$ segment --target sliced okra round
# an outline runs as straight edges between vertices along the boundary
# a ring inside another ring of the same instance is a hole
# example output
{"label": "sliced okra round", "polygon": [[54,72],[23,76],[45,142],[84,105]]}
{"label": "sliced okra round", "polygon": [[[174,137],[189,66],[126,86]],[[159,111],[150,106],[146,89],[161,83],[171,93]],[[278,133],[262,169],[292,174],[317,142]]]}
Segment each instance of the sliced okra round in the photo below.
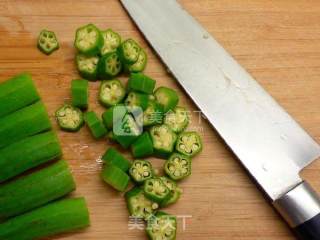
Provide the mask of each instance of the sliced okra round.
{"label": "sliced okra round", "polygon": [[197,132],[184,132],[180,134],[179,134],[176,145],[176,151],[187,156],[192,157],[201,152],[202,148],[202,142],[201,138]]}
{"label": "sliced okra round", "polygon": [[146,94],[134,92],[130,92],[125,100],[125,104],[128,108],[132,110],[137,107],[140,107],[143,111],[147,108],[149,100],[149,96]]}
{"label": "sliced okra round", "polygon": [[55,114],[58,124],[61,129],[66,131],[75,132],[79,130],[83,125],[84,122],[83,115],[80,109],[77,108],[70,105],[64,105],[64,106],[58,109]]}
{"label": "sliced okra round", "polygon": [[54,51],[58,49],[59,49],[59,43],[57,38],[54,32],[46,30],[42,30],[39,35],[38,39],[38,43],[37,45],[39,49],[39,50],[48,55],[52,53]]}
{"label": "sliced okra round", "polygon": [[108,79],[112,78],[116,76],[121,72],[122,68],[122,64],[118,55],[116,52],[111,52],[101,57],[98,64],[98,73],[100,78],[103,79]]}
{"label": "sliced okra round", "polygon": [[179,106],[170,111],[168,111],[165,116],[164,121],[164,123],[171,127],[171,128],[174,132],[179,133],[181,132],[188,126],[189,122],[189,117],[187,109],[183,107],[179,107]]}
{"label": "sliced okra round", "polygon": [[71,86],[72,104],[74,106],[84,110],[88,108],[88,98],[89,96],[88,81],[83,79],[78,79],[76,80],[72,80]]}
{"label": "sliced okra round", "polygon": [[101,82],[99,93],[99,100],[101,104],[107,107],[114,106],[122,101],[126,94],[125,89],[122,84],[119,80],[113,79],[115,80],[103,81]]}
{"label": "sliced okra round", "polygon": [[173,110],[177,105],[179,101],[179,97],[176,91],[172,89],[165,87],[161,87],[157,88],[154,94],[156,99],[159,103],[163,105],[165,113],[169,111],[169,110]]}
{"label": "sliced okra round", "polygon": [[101,55],[103,55],[116,51],[116,49],[120,46],[121,42],[121,36],[117,33],[112,30],[113,29],[108,29],[106,30],[101,32],[104,42],[103,46],[101,49]]}
{"label": "sliced okra round", "polygon": [[141,49],[139,45],[132,39],[127,39],[119,46],[118,51],[123,64],[128,64],[130,65],[136,63],[138,60]]}
{"label": "sliced okra round", "polygon": [[160,178],[150,178],[152,179],[147,179],[144,183],[143,189],[146,197],[151,200],[160,204],[161,202],[165,201],[170,198],[170,191]]}
{"label": "sliced okra round", "polygon": [[135,160],[132,164],[131,168],[129,169],[129,173],[133,180],[137,183],[142,183],[148,179],[152,178],[153,176],[153,171],[152,166],[150,162],[145,160]]}
{"label": "sliced okra round", "polygon": [[97,56],[87,56],[83,54],[79,53],[76,57],[76,64],[80,75],[84,78],[90,80],[97,80],[98,68],[99,57]]}
{"label": "sliced okra round", "polygon": [[141,50],[139,54],[138,59],[134,64],[130,65],[126,65],[127,70],[130,72],[143,72],[147,64],[148,59],[145,50],[141,49]]}
{"label": "sliced okra round", "polygon": [[176,181],[181,180],[187,177],[191,174],[191,159],[188,157],[184,155],[177,153],[173,153],[165,163],[164,168],[164,170],[168,176],[172,179]]}
{"label": "sliced okra round", "polygon": [[88,127],[91,133],[95,139],[98,139],[104,137],[107,133],[108,132],[101,120],[100,120],[95,112],[91,111],[84,113],[84,120]]}
{"label": "sliced okra round", "polygon": [[153,154],[153,144],[150,136],[148,132],[145,132],[141,135],[132,143],[131,148],[132,153],[135,158],[141,158],[149,156],[152,154]]}
{"label": "sliced okra round", "polygon": [[100,53],[100,49],[102,48],[103,44],[103,38],[100,31],[96,26],[92,24],[88,24],[77,29],[75,38],[74,45],[79,52],[88,55],[94,55]]}
{"label": "sliced okra round", "polygon": [[157,102],[153,100],[149,100],[148,103],[148,105],[146,109],[143,113],[143,125],[146,126],[150,126],[158,124],[161,124],[163,120],[163,116],[164,114],[162,105]]}
{"label": "sliced okra round", "polygon": [[146,231],[148,236],[150,240],[175,240],[176,238],[177,226],[177,220],[175,216],[162,212],[156,212],[158,213],[154,216],[153,216],[148,219]]}
{"label": "sliced okra round", "polygon": [[161,202],[161,207],[165,207],[172,204],[176,203],[179,199],[182,193],[182,189],[178,187],[177,183],[173,180],[168,178],[169,177],[163,176],[159,178],[162,180],[162,181],[170,191],[170,197],[166,200]]}

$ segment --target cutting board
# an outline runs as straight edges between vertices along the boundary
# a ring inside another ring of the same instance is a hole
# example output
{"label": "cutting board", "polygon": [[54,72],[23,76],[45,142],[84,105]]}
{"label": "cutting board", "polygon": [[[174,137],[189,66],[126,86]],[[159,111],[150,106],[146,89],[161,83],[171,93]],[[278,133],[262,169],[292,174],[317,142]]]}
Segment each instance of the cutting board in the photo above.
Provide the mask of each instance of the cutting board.
{"label": "cutting board", "polygon": [[[290,240],[294,239],[288,228],[267,203],[235,158],[226,147],[204,118],[200,116],[198,110],[181,89],[147,44],[117,0],[68,1],[64,0],[41,1],[21,0],[0,0],[0,81],[25,70],[31,73],[50,114],[52,122],[59,135],[63,147],[64,157],[70,164],[77,183],[77,191],[71,196],[86,196],[91,214],[92,226],[84,231],[60,236],[53,239],[77,240],[82,239],[96,240],[101,239],[146,239],[141,224],[128,221],[128,215],[122,194],[117,193],[103,183],[100,178],[101,164],[99,159],[106,149],[113,144],[105,140],[95,141],[85,127],[78,133],[66,133],[58,130],[53,116],[56,109],[64,103],[70,101],[70,81],[79,77],[74,65],[75,51],[73,47],[74,33],[77,27],[91,22],[102,28],[112,28],[123,36],[136,38],[148,51],[149,63],[145,73],[158,80],[158,86],[165,85],[177,89],[181,96],[181,105],[189,108],[192,116],[191,129],[199,130],[203,138],[204,146],[203,154],[193,159],[193,175],[181,184],[184,193],[179,203],[165,210],[179,216],[179,226],[178,239],[190,240]],[[214,35],[217,39],[311,135],[320,141],[320,103],[319,99],[320,79],[320,0],[283,0],[279,1],[265,0],[182,0],[181,4]],[[50,56],[46,56],[36,49],[36,39],[39,32],[44,27],[56,32],[61,44],[61,49]],[[320,160],[304,171],[304,177],[310,181],[316,189],[320,192]],[[90,83],[90,108],[100,113],[104,110],[97,102],[97,94],[99,82]],[[151,159],[157,169],[161,169],[164,160]],[[120,79],[126,82],[126,76]],[[124,152],[129,158],[130,152]],[[183,218],[186,222],[183,230]]]}

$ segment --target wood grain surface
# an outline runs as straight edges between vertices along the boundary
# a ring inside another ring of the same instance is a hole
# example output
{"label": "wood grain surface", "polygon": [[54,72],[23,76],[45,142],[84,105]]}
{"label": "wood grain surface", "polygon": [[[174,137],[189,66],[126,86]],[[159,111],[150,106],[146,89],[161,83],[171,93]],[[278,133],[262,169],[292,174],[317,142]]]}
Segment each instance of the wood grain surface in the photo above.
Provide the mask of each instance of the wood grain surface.
{"label": "wood grain surface", "polygon": [[[74,65],[74,53],[73,43],[75,29],[84,24],[91,22],[102,28],[112,28],[125,37],[135,37],[146,49],[150,57],[146,73],[158,80],[158,85],[166,85],[178,89],[181,96],[181,105],[187,106],[192,112],[193,119],[191,128],[200,130],[204,140],[204,152],[193,160],[193,175],[181,184],[184,193],[179,203],[167,209],[168,212],[179,215],[190,215],[184,232],[180,218],[178,239],[190,240],[290,240],[294,239],[290,231],[265,200],[240,165],[205,120],[199,122],[197,109],[179,87],[144,40],[117,0],[77,0],[73,1],[63,0],[0,0],[0,81],[25,70],[31,73],[51,116],[53,125],[57,129],[53,114],[58,107],[70,99],[70,80],[79,78]],[[180,0],[184,7],[213,34],[218,41],[222,44],[311,135],[320,141],[320,103],[319,99],[320,81],[320,1],[314,0]],[[78,134],[67,133],[59,131],[65,158],[71,165],[78,187],[75,196],[86,196],[91,214],[92,226],[86,230],[72,234],[63,235],[53,238],[70,240],[83,239],[146,239],[143,230],[131,229],[128,223],[128,215],[122,195],[117,193],[104,184],[99,178],[100,168],[99,158],[111,144],[105,140],[94,141],[87,129],[83,128]],[[61,44],[61,49],[50,56],[46,56],[36,49],[36,39],[39,32],[44,27],[56,32]],[[318,161],[304,171],[303,175],[320,192],[320,162]],[[97,92],[99,83],[90,83],[90,108],[100,113],[104,110],[97,102]],[[154,159],[153,163],[160,169],[164,161]]]}

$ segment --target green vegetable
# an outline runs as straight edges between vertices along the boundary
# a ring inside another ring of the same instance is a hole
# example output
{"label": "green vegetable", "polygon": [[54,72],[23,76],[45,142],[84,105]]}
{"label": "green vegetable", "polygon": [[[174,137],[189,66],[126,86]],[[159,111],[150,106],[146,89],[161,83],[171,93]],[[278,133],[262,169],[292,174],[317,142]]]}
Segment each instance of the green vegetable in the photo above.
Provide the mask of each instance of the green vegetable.
{"label": "green vegetable", "polygon": [[160,157],[165,158],[166,158],[173,152],[177,137],[176,134],[172,131],[170,127],[164,124],[162,125],[158,125],[151,127],[150,131],[150,135],[152,140],[155,154]]}
{"label": "green vegetable", "polygon": [[59,158],[63,154],[56,134],[51,131],[47,132],[40,134],[25,138],[10,145],[4,148],[0,149],[0,183],[18,175],[30,169],[52,160]]}
{"label": "green vegetable", "polygon": [[120,57],[123,64],[127,64],[130,65],[136,63],[138,60],[141,49],[139,45],[132,39],[127,39],[119,46],[118,51]]}
{"label": "green vegetable", "polygon": [[112,164],[107,163],[105,166],[102,173],[102,177],[104,181],[115,189],[119,191],[124,191],[127,189],[130,179],[130,178],[123,170]]}
{"label": "green vegetable", "polygon": [[65,199],[54,202],[42,207],[14,218],[12,218],[5,222],[0,224],[0,240],[31,240],[43,238],[62,233],[74,231],[75,230],[84,228],[90,225],[89,213],[84,198],[74,198],[72,199]]}
{"label": "green vegetable", "polygon": [[32,80],[31,75],[27,74],[28,73],[24,73],[15,76],[6,81],[0,83],[0,117],[4,116],[38,101],[40,97]]}
{"label": "green vegetable", "polygon": [[91,111],[92,112],[86,112],[84,115],[84,119],[94,138],[98,139],[103,137],[107,134],[107,130],[100,119],[98,117],[95,112]]}
{"label": "green vegetable", "polygon": [[150,162],[146,160],[135,160],[132,164],[131,168],[129,169],[129,173],[132,178],[135,182],[140,184],[141,183],[145,182],[147,179],[151,179],[153,176],[153,170],[152,166]]}
{"label": "green vegetable", "polygon": [[129,65],[125,65],[127,70],[130,72],[143,72],[147,64],[148,58],[146,53],[142,48],[139,54],[138,59],[134,64]]}
{"label": "green vegetable", "polygon": [[144,93],[148,94],[152,94],[156,84],[156,81],[145,75],[141,73],[131,73],[130,77],[128,81],[128,89],[131,91],[135,91]]}
{"label": "green vegetable", "polygon": [[152,201],[145,197],[143,190],[140,188],[136,187],[128,191],[125,195],[125,197],[127,204],[128,209],[131,216],[137,218],[142,218],[146,220],[152,216],[155,210],[159,209],[159,204]]}
{"label": "green vegetable", "polygon": [[177,105],[179,101],[179,97],[176,91],[172,89],[165,87],[159,87],[155,92],[154,94],[158,102],[163,105],[165,113],[169,111],[169,110],[173,110]]}
{"label": "green vegetable", "polygon": [[88,108],[88,104],[89,90],[88,81],[83,79],[78,79],[80,80],[72,80],[71,86],[72,104],[75,107],[77,107],[84,110]]}
{"label": "green vegetable", "polygon": [[146,94],[135,92],[129,92],[129,93],[126,99],[125,100],[125,104],[129,109],[133,110],[137,107],[140,107],[144,112],[148,106],[149,98],[150,97]]}
{"label": "green vegetable", "polygon": [[172,204],[176,203],[179,199],[181,195],[182,191],[182,189],[178,187],[176,182],[170,179],[165,176],[160,177],[160,178],[162,181],[170,191],[170,197],[167,199],[161,202],[161,207],[165,207]]}
{"label": "green vegetable", "polygon": [[135,158],[139,158],[149,156],[153,154],[153,145],[152,141],[148,132],[145,132],[140,136],[132,143],[131,148],[132,153]]}
{"label": "green vegetable", "polygon": [[59,198],[75,190],[75,183],[67,164],[63,159],[46,168],[22,177],[16,180],[0,186],[0,219],[2,219],[18,215],[43,205],[51,201]]}
{"label": "green vegetable", "polygon": [[111,130],[110,132],[108,132],[107,136],[109,140],[114,141],[116,141],[114,134]]}
{"label": "green vegetable", "polygon": [[111,52],[101,57],[98,64],[98,74],[101,79],[109,79],[115,77],[121,72],[122,68],[122,64],[118,55],[116,52]]}
{"label": "green vegetable", "polygon": [[104,42],[103,46],[100,53],[103,55],[116,51],[116,49],[120,46],[121,42],[121,38],[119,34],[115,32],[111,29],[107,29],[107,30],[101,32]]}
{"label": "green vegetable", "polygon": [[170,197],[170,191],[160,178],[150,178],[152,179],[147,179],[144,183],[143,189],[144,191],[145,196],[149,199],[160,204],[164,201],[167,201]]}
{"label": "green vegetable", "polygon": [[0,119],[0,148],[7,146],[22,139],[36,134],[51,129],[51,124],[45,107],[42,102],[37,102],[27,107],[23,108],[8,115]]}
{"label": "green vegetable", "polygon": [[175,133],[179,133],[183,131],[188,126],[189,122],[189,117],[188,112],[186,108],[177,106],[177,107],[170,111],[166,113],[166,115],[164,119],[164,123],[170,127]]}
{"label": "green vegetable", "polygon": [[83,54],[79,53],[76,56],[76,63],[79,74],[84,78],[93,81],[97,80],[98,71],[98,67],[99,57],[97,56],[87,56]]}
{"label": "green vegetable", "polygon": [[102,159],[105,163],[114,165],[115,166],[122,170],[122,171],[127,172],[131,166],[131,162],[127,159],[119,152],[114,148],[112,147],[110,147],[105,153],[102,157]]}
{"label": "green vegetable", "polygon": [[122,101],[125,96],[126,92],[122,84],[119,80],[113,79],[115,80],[103,81],[101,82],[99,93],[99,100],[101,104],[107,107],[113,106],[118,104]]}
{"label": "green vegetable", "polygon": [[176,145],[176,151],[187,156],[192,157],[198,154],[202,149],[202,142],[201,138],[197,132],[182,132],[178,137],[178,139]]}
{"label": "green vegetable", "polygon": [[39,50],[48,55],[49,55],[56,50],[59,49],[59,43],[57,38],[54,32],[46,30],[42,30],[39,35],[37,43],[37,46]]}
{"label": "green vegetable", "polygon": [[[106,128],[111,130],[113,127],[113,122],[117,122],[122,119],[123,116],[120,116],[120,114],[117,114],[119,109],[120,112],[122,110],[120,109],[122,107],[125,105],[121,104],[117,104],[117,105],[111,107],[105,111],[102,115],[102,119],[104,124]],[[123,111],[124,109],[126,114],[126,111],[127,113],[126,108],[122,108]],[[119,107],[116,111],[115,108]],[[115,112],[116,113],[115,116],[113,113]]]}
{"label": "green vegetable", "polygon": [[164,170],[168,176],[172,179],[176,181],[181,180],[187,177],[191,174],[191,159],[188,157],[184,155],[177,153],[173,153],[170,157],[165,163],[164,166]]}
{"label": "green vegetable", "polygon": [[88,24],[77,29],[75,38],[74,45],[79,52],[88,55],[94,55],[100,53],[100,51],[104,43],[103,37],[99,30],[96,26],[92,24]]}
{"label": "green vegetable", "polygon": [[148,105],[146,109],[143,113],[143,125],[146,126],[150,126],[158,124],[161,124],[163,120],[164,113],[162,105],[152,99],[151,101],[149,97]]}
{"label": "green vegetable", "polygon": [[148,236],[150,240],[160,240],[158,239],[165,240],[175,240],[176,238],[177,226],[177,220],[175,216],[162,212],[158,211],[155,216],[150,218],[147,223],[147,226],[146,231]]}
{"label": "green vegetable", "polygon": [[66,104],[58,109],[55,114],[59,127],[63,130],[71,132],[76,132],[80,130],[84,123],[83,114],[80,109],[77,108]]}

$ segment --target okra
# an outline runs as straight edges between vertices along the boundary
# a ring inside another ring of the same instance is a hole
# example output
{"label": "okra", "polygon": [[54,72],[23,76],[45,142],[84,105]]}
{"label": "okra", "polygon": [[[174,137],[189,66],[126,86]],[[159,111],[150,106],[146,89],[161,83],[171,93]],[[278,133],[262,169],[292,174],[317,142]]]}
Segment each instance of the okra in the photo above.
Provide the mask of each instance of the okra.
{"label": "okra", "polygon": [[135,187],[129,191],[125,194],[125,198],[127,203],[128,211],[129,209],[130,216],[137,218],[141,218],[146,220],[151,217],[158,208],[159,208],[159,204],[152,201],[145,197],[144,193],[142,189],[138,187]]}
{"label": "okra", "polygon": [[172,110],[169,110],[166,114],[165,118],[164,119],[164,123],[170,127],[175,133],[179,133],[183,131],[188,126],[189,122],[189,117],[188,112],[186,108],[177,106],[177,107]]}
{"label": "okra", "polygon": [[156,81],[149,77],[141,73],[131,73],[130,77],[128,81],[128,90],[131,91],[135,91],[144,93],[148,94],[152,94],[156,84]]}
{"label": "okra", "polygon": [[143,125],[146,126],[150,126],[154,125],[161,124],[163,120],[164,113],[162,105],[157,102],[153,100],[150,100],[150,96],[149,98],[148,105],[146,109],[143,113]]}
{"label": "okra", "polygon": [[38,39],[37,44],[38,49],[47,55],[49,55],[56,50],[59,49],[59,43],[57,38],[54,32],[46,30],[42,30],[39,35]]}
{"label": "okra", "polygon": [[151,179],[153,176],[154,175],[152,166],[150,162],[146,160],[135,160],[129,170],[129,173],[132,178],[135,182],[139,184],[144,182],[148,179]]}
{"label": "okra", "polygon": [[125,104],[129,109],[133,110],[137,107],[140,107],[144,112],[148,106],[149,98],[150,97],[146,94],[135,92],[129,92],[129,93],[126,99],[125,100]]}
{"label": "okra", "polygon": [[169,111],[169,110],[173,110],[177,105],[179,101],[179,97],[176,91],[172,89],[165,87],[159,87],[155,92],[154,94],[158,102],[163,105],[165,113]]}
{"label": "okra", "polygon": [[45,107],[42,102],[36,102],[36,103],[21,109],[10,114],[0,119],[0,148],[7,146],[26,137],[34,135],[51,129],[51,124]]}
{"label": "okra", "polygon": [[121,38],[119,34],[115,32],[111,29],[107,29],[107,30],[101,32],[104,42],[103,47],[102,47],[100,52],[102,56],[103,55],[108,54],[108,53],[116,51],[116,49],[120,46],[121,42]]}
{"label": "okra", "polygon": [[130,178],[123,170],[112,164],[109,163],[105,165],[102,173],[102,177],[104,181],[115,189],[122,192],[126,190],[128,186],[130,179]]}
{"label": "okra", "polygon": [[132,39],[126,39],[118,48],[118,52],[123,64],[128,64],[130,65],[136,63],[138,60],[141,49],[139,45]]}
{"label": "okra", "polygon": [[172,180],[165,176],[160,177],[160,178],[162,181],[170,191],[170,197],[167,199],[161,202],[161,207],[165,207],[172,204],[176,203],[179,199],[181,195],[182,191],[182,189],[178,187],[176,182]]}
{"label": "okra", "polygon": [[149,156],[153,154],[153,145],[152,141],[148,132],[145,132],[141,135],[132,143],[131,148],[132,153],[135,158],[139,158]]}
{"label": "okra", "polygon": [[100,53],[100,51],[104,43],[103,37],[100,31],[96,26],[92,24],[88,24],[77,29],[76,32],[75,38],[74,45],[79,52],[88,55],[94,55]]}
{"label": "okra", "polygon": [[150,130],[150,135],[153,142],[154,152],[156,155],[162,158],[166,158],[173,152],[177,137],[170,127],[164,124],[160,125],[152,126]]}
{"label": "okra", "polygon": [[88,104],[89,90],[88,81],[83,79],[78,79],[80,80],[72,80],[71,86],[72,104],[73,106],[84,110],[88,108]]}
{"label": "okra", "polygon": [[109,131],[111,132],[108,132],[107,136],[109,140],[115,142],[116,141],[113,131]]}
{"label": "okra", "polygon": [[165,163],[164,166],[164,170],[167,175],[172,179],[176,181],[181,180],[187,177],[191,174],[191,159],[188,157],[184,155],[177,153],[173,153]]}
{"label": "okra", "polygon": [[151,217],[148,219],[146,231],[148,236],[150,240],[160,240],[158,239],[165,240],[175,240],[176,238],[177,226],[177,220],[175,216],[167,214],[167,213],[158,211],[155,216]]}
{"label": "okra", "polygon": [[198,154],[202,149],[202,142],[201,138],[197,132],[184,132],[180,134],[179,133],[178,139],[176,145],[176,151],[187,156],[192,157]]}
{"label": "okra", "polygon": [[104,81],[101,82],[99,93],[99,100],[102,105],[108,107],[115,106],[115,105],[120,103],[124,98],[126,93],[125,89],[120,81],[116,79],[112,80]]}
{"label": "okra", "polygon": [[71,132],[77,132],[83,126],[84,122],[83,115],[82,111],[78,108],[66,104],[58,109],[55,114],[59,127],[63,130]]}
{"label": "okra", "polygon": [[[119,115],[115,109],[117,107],[124,107],[124,105],[122,104],[118,104],[116,105],[111,107],[105,111],[102,115],[102,119],[104,124],[107,129],[111,130],[113,127],[113,122],[118,122],[123,117]],[[126,110],[126,108],[121,108],[124,110]],[[114,116],[114,112],[116,113],[115,115]]]}
{"label": "okra", "polygon": [[75,190],[75,183],[67,163],[63,159],[45,168],[22,177],[16,180],[0,186],[0,219],[2,219],[18,215],[43,205],[49,202],[59,198]]}
{"label": "okra", "polygon": [[93,81],[97,80],[98,73],[98,69],[99,57],[97,56],[89,56],[79,53],[76,56],[76,63],[79,74],[84,78]]}
{"label": "okra", "polygon": [[127,70],[130,72],[143,72],[147,64],[148,59],[147,56],[146,52],[141,47],[141,50],[138,57],[138,60],[134,63],[130,65],[125,65]]}
{"label": "okra", "polygon": [[24,73],[15,76],[6,81],[0,83],[0,117],[4,116],[38,101],[40,97],[32,80],[31,75]]}
{"label": "okra", "polygon": [[70,199],[65,199],[54,202],[22,215],[12,218],[5,222],[0,224],[0,240],[29,240],[40,239],[59,234],[73,231],[87,227],[90,225],[89,212],[84,198],[72,198]]}
{"label": "okra", "polygon": [[98,72],[99,78],[104,79],[110,79],[117,76],[121,71],[122,69],[122,64],[118,55],[117,52],[111,52],[101,57],[98,64]]}
{"label": "okra", "polygon": [[86,112],[84,115],[84,120],[88,127],[90,131],[94,138],[98,139],[103,137],[107,134],[107,130],[100,119],[98,117],[95,112],[91,111],[92,112]]}
{"label": "okra", "polygon": [[145,196],[149,199],[160,204],[164,201],[168,201],[166,200],[170,199],[170,191],[160,178],[150,178],[152,179],[147,179],[144,183],[143,189],[144,191]]}
{"label": "okra", "polygon": [[119,152],[115,149],[115,148],[111,147],[103,154],[102,159],[105,163],[114,165],[115,166],[122,170],[122,171],[127,172],[131,166],[131,162],[126,158]]}
{"label": "okra", "polygon": [[38,166],[49,161],[59,158],[63,154],[60,146],[59,141],[55,133],[51,131],[48,132],[42,133],[29,137],[23,139],[8,146],[4,148],[0,149],[0,183],[18,175],[30,169]]}

